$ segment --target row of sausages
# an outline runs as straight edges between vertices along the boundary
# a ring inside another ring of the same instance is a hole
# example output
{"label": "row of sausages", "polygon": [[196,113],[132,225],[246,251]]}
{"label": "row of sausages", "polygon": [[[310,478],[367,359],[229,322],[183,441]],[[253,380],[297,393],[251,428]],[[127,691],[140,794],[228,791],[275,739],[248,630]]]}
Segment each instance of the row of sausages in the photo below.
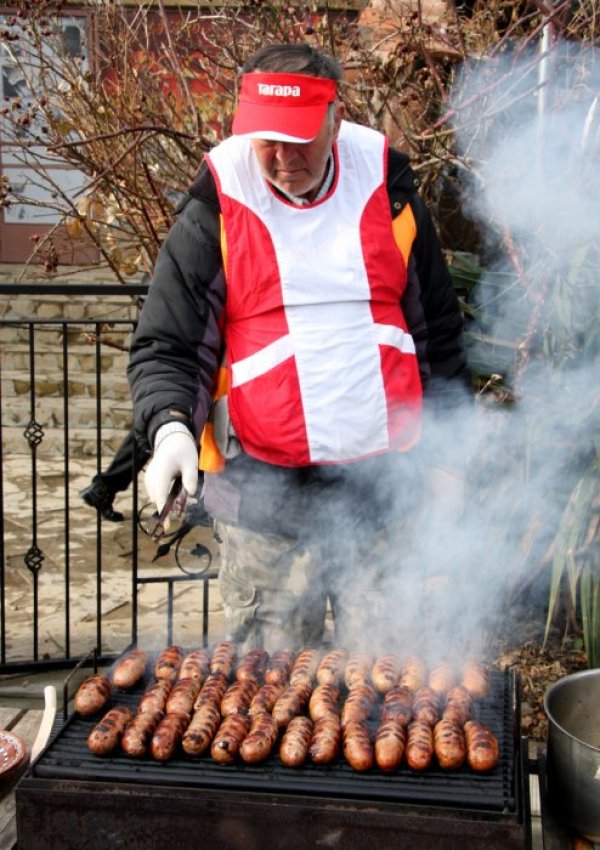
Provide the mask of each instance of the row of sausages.
{"label": "row of sausages", "polygon": [[[90,734],[87,745],[98,755],[112,751],[120,740],[123,751],[134,757],[148,752],[161,762],[171,758],[180,746],[189,756],[199,756],[209,751],[218,763],[233,763],[238,757],[251,765],[267,758],[279,740],[279,757],[284,764],[297,767],[309,758],[316,764],[327,764],[342,754],[355,770],[366,770],[376,764],[383,770],[395,770],[404,758],[411,769],[424,770],[436,755],[441,768],[456,769],[466,761],[475,770],[491,770],[499,759],[498,743],[491,731],[473,718],[474,697],[485,694],[490,682],[483,667],[472,664],[463,670],[463,683],[468,672],[473,683],[470,691],[440,664],[426,677],[424,665],[417,659],[409,659],[402,669],[392,655],[373,660],[365,654],[350,655],[339,649],[323,654],[309,649],[296,654],[283,650],[270,656],[263,650],[254,650],[237,659],[234,644],[224,641],[216,646],[211,655],[204,648],[185,655],[179,647],[169,647],[160,654],[154,666],[155,680],[140,699],[135,715],[123,705],[110,710]],[[120,687],[131,687],[138,679],[141,651],[136,649],[115,666],[111,681]],[[372,727],[378,700],[384,694],[375,732]],[[340,695],[343,687],[348,691],[342,703]],[[90,682],[92,693],[100,689]]]}
{"label": "row of sausages", "polygon": [[[279,650],[270,655],[263,649],[251,650],[238,658],[235,646],[231,641],[221,641],[211,652],[206,648],[195,649],[185,655],[180,646],[169,646],[159,654],[154,664],[154,675],[158,679],[194,678],[202,684],[209,674],[221,673],[229,680],[234,674],[237,681],[254,680],[259,684],[266,683],[275,684],[302,680],[351,688],[357,683],[370,682],[378,693],[384,694],[396,685],[408,687],[413,692],[426,685],[441,696],[457,685],[461,683],[474,698],[483,698],[489,692],[489,673],[480,662],[469,660],[458,670],[448,662],[438,663],[428,670],[422,659],[412,656],[401,662],[397,656],[389,654],[374,658],[366,653],[350,654],[342,649],[333,649],[324,653],[313,650],[303,650],[296,655],[288,650]],[[92,677],[93,682],[79,689],[75,697],[75,709],[82,715],[94,714],[106,704],[113,685],[120,689],[132,689],[147,672],[149,655],[141,649],[134,649],[116,663],[110,679],[104,676]]]}

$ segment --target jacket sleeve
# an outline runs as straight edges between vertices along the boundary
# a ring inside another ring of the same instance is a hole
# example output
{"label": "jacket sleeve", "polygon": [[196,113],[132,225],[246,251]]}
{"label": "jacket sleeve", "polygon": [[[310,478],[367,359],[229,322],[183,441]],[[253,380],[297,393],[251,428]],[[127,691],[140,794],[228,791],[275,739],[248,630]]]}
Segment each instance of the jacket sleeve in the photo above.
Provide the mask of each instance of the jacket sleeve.
{"label": "jacket sleeve", "polygon": [[418,183],[405,154],[390,149],[388,168],[388,192],[393,216],[399,215],[406,205],[410,205],[416,227],[416,233],[409,256],[407,285],[402,301],[403,311],[416,348],[426,404],[436,410],[456,405],[472,389],[463,336],[463,318],[453,284],[430,213],[417,189]]}
{"label": "jacket sleeve", "polygon": [[148,295],[131,346],[128,373],[134,408],[134,426],[137,439],[142,448],[151,449],[156,431],[165,422],[177,420],[185,422],[197,439],[203,427],[210,405],[221,353],[221,319],[225,296],[225,283],[219,237],[219,211],[217,205],[191,195],[162,245],[155,267]]}
{"label": "jacket sleeve", "polygon": [[424,361],[426,374],[425,394],[435,407],[452,405],[465,397],[465,393],[472,388],[463,335],[463,317],[451,277],[429,212],[420,196],[415,194],[410,201],[417,227],[417,234],[414,242],[409,265],[409,288],[414,287],[419,293],[422,315],[421,326],[415,329],[417,348],[424,348]]}

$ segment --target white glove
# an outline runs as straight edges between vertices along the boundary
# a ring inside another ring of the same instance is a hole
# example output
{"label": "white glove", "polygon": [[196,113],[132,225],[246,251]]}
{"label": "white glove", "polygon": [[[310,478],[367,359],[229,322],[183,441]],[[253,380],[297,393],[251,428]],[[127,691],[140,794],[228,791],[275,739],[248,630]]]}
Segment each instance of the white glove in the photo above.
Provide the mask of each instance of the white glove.
{"label": "white glove", "polygon": [[145,472],[145,485],[150,500],[154,503],[159,514],[166,502],[173,480],[180,475],[183,487],[188,495],[193,495],[196,491],[198,483],[198,453],[195,441],[188,429],[181,430],[181,425],[177,430],[173,430],[171,423],[167,423],[157,430],[154,446],[154,452]]}

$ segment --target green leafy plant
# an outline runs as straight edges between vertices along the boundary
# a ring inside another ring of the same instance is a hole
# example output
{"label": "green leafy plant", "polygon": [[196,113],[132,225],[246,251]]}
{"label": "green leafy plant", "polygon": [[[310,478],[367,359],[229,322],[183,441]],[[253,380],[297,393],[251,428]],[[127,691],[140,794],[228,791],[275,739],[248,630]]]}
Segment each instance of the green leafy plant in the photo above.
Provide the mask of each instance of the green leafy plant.
{"label": "green leafy plant", "polygon": [[580,617],[584,643],[590,667],[600,667],[600,453],[596,452],[572,490],[558,528],[553,544],[552,570],[546,634],[548,633],[559,604],[561,594],[566,590],[566,608],[571,627],[577,628]]}

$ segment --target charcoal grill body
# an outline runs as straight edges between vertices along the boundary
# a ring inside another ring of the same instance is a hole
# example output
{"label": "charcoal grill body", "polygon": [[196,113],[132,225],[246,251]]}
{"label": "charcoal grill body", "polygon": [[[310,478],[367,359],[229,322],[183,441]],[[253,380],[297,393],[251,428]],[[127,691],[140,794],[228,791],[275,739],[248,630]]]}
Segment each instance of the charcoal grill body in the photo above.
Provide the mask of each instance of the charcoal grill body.
{"label": "charcoal grill body", "polygon": [[[530,850],[528,781],[525,743],[515,730],[515,680],[507,675],[494,675],[493,693],[480,717],[499,735],[502,761],[491,774],[478,775],[466,768],[450,775],[435,767],[419,775],[404,766],[391,776],[376,770],[358,774],[342,761],[328,767],[285,768],[275,755],[262,765],[216,765],[208,756],[193,760],[181,754],[164,765],[148,758],[134,760],[120,754],[100,759],[88,753],[85,740],[95,721],[71,716],[16,788],[18,850],[105,850],[109,847],[133,850],[164,850],[165,845],[180,850],[313,850],[320,847],[344,850],[435,850]],[[128,697],[135,704],[136,694]]]}

